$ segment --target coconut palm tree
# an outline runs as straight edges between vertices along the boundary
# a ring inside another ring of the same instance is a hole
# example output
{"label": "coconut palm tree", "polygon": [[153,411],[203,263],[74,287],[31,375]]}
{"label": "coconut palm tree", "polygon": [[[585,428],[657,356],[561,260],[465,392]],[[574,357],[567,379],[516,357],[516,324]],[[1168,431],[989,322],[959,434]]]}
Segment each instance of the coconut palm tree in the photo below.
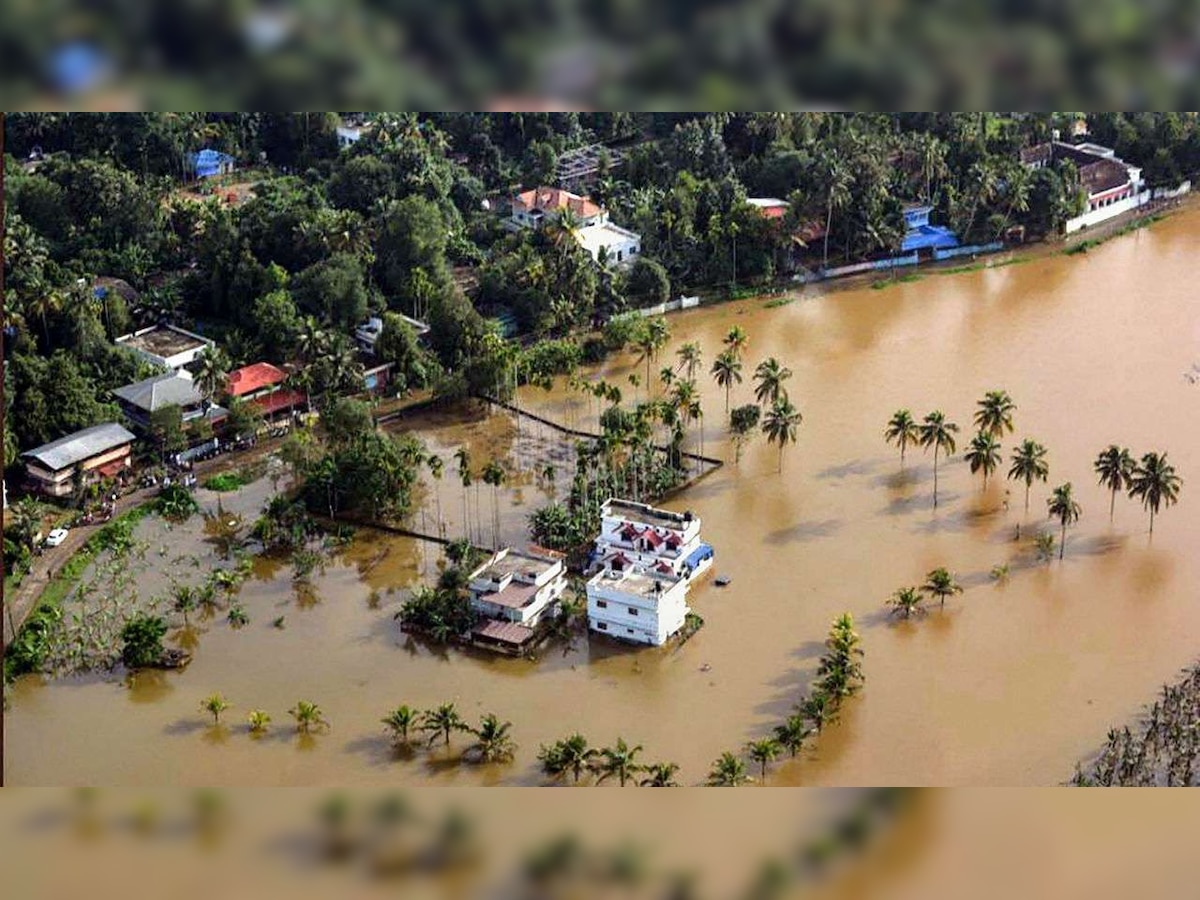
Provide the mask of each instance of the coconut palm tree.
{"label": "coconut palm tree", "polygon": [[1011,465],[1007,475],[1007,479],[1024,481],[1026,489],[1025,494],[1025,511],[1028,512],[1030,488],[1034,480],[1047,481],[1049,469],[1046,458],[1047,450],[1043,445],[1031,439],[1025,439],[1014,451],[1011,458]]}
{"label": "coconut palm tree", "polygon": [[475,736],[475,742],[466,749],[465,753],[483,762],[511,761],[515,753],[516,745],[509,733],[511,728],[511,722],[502,722],[493,713],[482,716],[480,727],[468,730]]}
{"label": "coconut palm tree", "polygon": [[725,350],[719,354],[714,361],[709,373],[714,377],[718,385],[724,388],[725,394],[725,410],[728,417],[730,406],[730,392],[733,385],[742,383],[742,361],[730,350]]}
{"label": "coconut palm tree", "polygon": [[947,597],[963,593],[963,588],[945,567],[939,567],[927,573],[926,582],[922,585],[921,590],[937,598],[943,608]]}
{"label": "coconut palm tree", "polygon": [[685,372],[688,380],[695,380],[695,375],[702,362],[702,353],[700,344],[696,342],[686,342],[678,349],[676,353],[680,360],[677,368]]}
{"label": "coconut palm tree", "polygon": [[851,200],[850,188],[853,181],[851,174],[845,169],[843,163],[836,157],[831,157],[826,162],[822,180],[827,214],[825,225],[822,269],[828,268],[829,240],[835,208],[839,210],[846,206]]}
{"label": "coconut palm tree", "polygon": [[407,746],[409,742],[409,732],[417,724],[418,714],[416,710],[406,705],[402,705],[385,716],[381,721],[392,736],[393,744],[398,747]]}
{"label": "coconut palm tree", "polygon": [[219,724],[221,714],[231,706],[224,697],[218,692],[202,700],[200,707],[201,711],[206,712],[213,717],[214,725]]}
{"label": "coconut palm tree", "polygon": [[499,516],[498,493],[499,489],[506,481],[506,472],[502,465],[496,460],[490,460],[485,467],[482,474],[482,481],[492,487],[493,513],[493,546],[499,547]]}
{"label": "coconut palm tree", "polygon": [[457,470],[463,489],[464,539],[470,540],[469,517],[469,503],[468,492],[472,483],[471,470],[471,456],[469,451],[464,445],[453,454],[458,465]]}
{"label": "coconut palm tree", "polygon": [[905,587],[895,591],[888,602],[893,614],[907,619],[913,615],[922,612],[921,605],[925,597],[918,587]]}
{"label": "coconut palm tree", "polygon": [[796,442],[798,426],[803,422],[802,414],[786,398],[775,401],[772,407],[764,416],[762,428],[769,443],[779,443],[779,457],[778,472],[782,473],[782,463],[784,450],[787,444]]}
{"label": "coconut palm tree", "polygon": [[733,326],[727,333],[723,341],[724,346],[735,356],[733,357],[740,359],[745,351],[748,344],[748,336],[744,329],[740,326]]}
{"label": "coconut palm tree", "polygon": [[25,497],[10,506],[4,513],[4,523],[6,530],[12,534],[20,543],[29,549],[33,549],[34,541],[37,535],[42,517],[41,509],[36,501],[31,497]]}
{"label": "coconut palm tree", "polygon": [[208,345],[197,358],[198,366],[195,377],[195,385],[210,402],[216,403],[219,397],[226,392],[228,372],[230,365],[230,360],[220,348]]}
{"label": "coconut palm tree", "polygon": [[293,708],[288,711],[296,723],[297,731],[303,734],[308,734],[315,730],[328,730],[329,724],[318,705],[309,701],[301,700]]}
{"label": "coconut palm tree", "polygon": [[797,713],[793,713],[781,724],[774,727],[775,740],[794,758],[802,748],[805,741],[812,733],[804,717]]}
{"label": "coconut palm tree", "polygon": [[919,443],[920,434],[919,427],[908,409],[900,409],[895,412],[889,420],[884,432],[885,441],[889,444],[894,444],[899,447],[901,455],[901,465],[904,465],[907,446]]}
{"label": "coconut palm tree", "polygon": [[1135,463],[1128,449],[1120,447],[1114,444],[1102,451],[1097,457],[1094,463],[1094,470],[1098,477],[1099,483],[1111,491],[1110,506],[1110,523],[1113,519],[1115,511],[1115,498],[1118,492],[1130,490]]}
{"label": "coconut palm tree", "polygon": [[602,748],[593,763],[593,770],[597,773],[596,784],[601,784],[609,778],[616,777],[622,787],[626,786],[628,780],[644,768],[636,762],[637,755],[643,750],[642,745],[628,746],[623,738],[619,738],[614,746]]}
{"label": "coconut palm tree", "polygon": [[543,764],[543,768],[550,774],[556,775],[568,771],[572,773],[574,784],[578,783],[585,769],[589,769],[600,752],[589,745],[585,737],[579,733],[574,733],[567,738],[559,741],[549,747],[543,746],[538,755]]}
{"label": "coconut palm tree", "polygon": [[435,481],[435,486],[434,490],[439,537],[445,537],[443,526],[439,487],[444,471],[444,462],[440,456],[431,453],[426,457],[425,461],[431,475]]}
{"label": "coconut palm tree", "polygon": [[774,738],[769,737],[747,742],[747,752],[750,758],[760,764],[761,779],[765,781],[766,777],[768,764],[778,758],[783,748]]}
{"label": "coconut palm tree", "polygon": [[271,720],[271,716],[263,710],[259,709],[249,711],[247,718],[250,733],[254,735],[260,735],[265,733],[268,729]]}
{"label": "coconut palm tree", "polygon": [[679,765],[673,762],[662,762],[647,765],[642,769],[646,776],[637,783],[642,787],[679,787],[675,777],[679,770]]}
{"label": "coconut palm tree", "polygon": [[46,352],[49,353],[50,341],[47,317],[60,311],[64,305],[65,297],[62,292],[55,289],[45,288],[30,295],[25,304],[25,316],[30,317],[38,316],[43,326],[43,332],[46,343]]}
{"label": "coconut palm tree", "polygon": [[977,402],[977,410],[974,417],[974,423],[979,430],[999,439],[1006,432],[1011,433],[1013,429],[1013,416],[1016,406],[1006,391],[1000,390],[986,391],[984,398]]}
{"label": "coconut palm tree", "polygon": [[988,478],[995,470],[1001,462],[1000,444],[994,435],[990,432],[981,431],[973,437],[964,457],[968,464],[972,474],[983,471],[983,489],[986,490]]}
{"label": "coconut palm tree", "polygon": [[635,338],[633,343],[639,354],[639,361],[644,360],[646,364],[646,382],[648,386],[651,379],[650,369],[651,362],[657,359],[661,350],[669,340],[669,329],[665,320],[661,316],[652,320],[644,321]]}
{"label": "coconut palm tree", "polygon": [[736,787],[744,784],[751,780],[745,770],[745,765],[742,760],[730,752],[726,751],[714,762],[707,777],[706,785],[714,787]]}
{"label": "coconut palm tree", "polygon": [[1129,491],[1130,497],[1142,498],[1143,507],[1150,511],[1150,534],[1152,534],[1154,517],[1162,506],[1170,507],[1177,502],[1183,480],[1177,475],[1173,466],[1168,463],[1166,453],[1151,452],[1144,455],[1139,463],[1133,471]]}
{"label": "coconut palm tree", "polygon": [[1074,499],[1072,492],[1072,484],[1068,482],[1053,489],[1052,495],[1047,501],[1049,516],[1058,519],[1061,526],[1060,549],[1060,560],[1064,558],[1065,548],[1066,529],[1068,525],[1073,524],[1080,518],[1082,510],[1080,505]]}
{"label": "coconut palm tree", "polygon": [[302,322],[300,331],[296,340],[296,352],[306,364],[312,364],[323,356],[328,342],[328,336],[314,317],[308,315]]}
{"label": "coconut palm tree", "polygon": [[432,744],[440,735],[443,739],[445,747],[449,746],[451,733],[455,731],[467,731],[469,728],[457,711],[454,703],[445,703],[434,709],[424,711],[420,717],[418,725],[419,729],[429,734],[429,743]]}
{"label": "coconut palm tree", "polygon": [[764,404],[768,402],[775,403],[782,395],[786,400],[787,393],[782,383],[792,377],[792,372],[789,368],[782,366],[776,358],[771,357],[757,365],[754,375],[754,381],[756,382],[755,397],[758,402]]}
{"label": "coconut palm tree", "polygon": [[835,701],[826,693],[819,690],[814,690],[809,697],[803,697],[795,708],[797,713],[807,722],[812,724],[817,733],[821,733],[824,727],[835,719],[837,711]]}
{"label": "coconut palm tree", "polygon": [[947,457],[955,453],[956,445],[954,436],[959,430],[957,425],[946,420],[944,414],[938,409],[926,415],[920,427],[919,444],[927,450],[931,445],[934,449],[934,509],[938,504],[938,461],[939,451]]}

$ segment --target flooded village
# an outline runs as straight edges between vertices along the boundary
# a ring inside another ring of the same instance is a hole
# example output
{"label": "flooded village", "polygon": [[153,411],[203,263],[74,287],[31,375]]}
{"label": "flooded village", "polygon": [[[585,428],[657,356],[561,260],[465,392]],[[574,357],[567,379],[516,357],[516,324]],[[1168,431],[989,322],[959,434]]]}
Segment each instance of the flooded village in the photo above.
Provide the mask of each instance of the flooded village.
{"label": "flooded village", "polygon": [[[1200,398],[1200,325],[1193,311],[1196,205],[1185,201],[1106,240],[1010,249],[925,265],[897,278],[895,263],[841,283],[800,277],[659,316],[628,316],[631,338],[562,374],[492,377],[457,392],[379,386],[398,370],[358,365],[343,392],[374,391],[371,401],[335,409],[313,402],[314,386],[266,360],[222,372],[227,407],[207,400],[205,360],[216,341],[189,330],[157,343],[130,331],[171,372],[134,380],[116,394],[133,432],[158,435],[151,418],[164,391],[196,434],[255,403],[268,427],[233,451],[206,460],[203,441],[109,501],[117,527],[73,526],[64,547],[41,550],[59,609],[37,670],[18,673],[5,687],[5,776],[7,784],[344,785],[761,784],[782,786],[1063,784],[1102,758],[1108,729],[1130,725],[1197,659],[1200,508],[1188,496],[1198,431],[1189,410]],[[132,430],[67,461],[38,446],[24,459],[69,496],[81,471],[127,459]],[[129,621],[162,622],[148,640],[187,657],[181,666],[137,665]],[[622,255],[640,252],[637,234],[580,204],[581,228],[605,229]],[[321,453],[346,460],[347,480],[321,473]],[[378,466],[359,465],[377,437],[387,447]]]}

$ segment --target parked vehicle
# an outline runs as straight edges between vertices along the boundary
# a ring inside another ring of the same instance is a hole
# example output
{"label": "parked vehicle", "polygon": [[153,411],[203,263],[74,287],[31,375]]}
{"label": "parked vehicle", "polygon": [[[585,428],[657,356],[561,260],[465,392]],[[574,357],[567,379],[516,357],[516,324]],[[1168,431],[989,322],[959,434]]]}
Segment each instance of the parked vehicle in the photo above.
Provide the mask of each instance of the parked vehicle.
{"label": "parked vehicle", "polygon": [[65,528],[57,528],[50,531],[45,541],[45,546],[50,547],[58,547],[65,541],[70,531]]}

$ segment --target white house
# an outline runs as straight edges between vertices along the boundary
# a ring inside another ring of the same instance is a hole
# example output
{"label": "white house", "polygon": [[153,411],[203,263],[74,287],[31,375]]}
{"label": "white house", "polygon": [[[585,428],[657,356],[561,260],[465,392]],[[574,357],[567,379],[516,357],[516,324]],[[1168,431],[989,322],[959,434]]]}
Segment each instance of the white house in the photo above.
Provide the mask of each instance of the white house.
{"label": "white house", "polygon": [[1077,166],[1081,186],[1086,194],[1086,211],[1064,223],[1068,234],[1109,219],[1143,205],[1152,198],[1142,179],[1142,169],[1117,157],[1113,149],[1093,143],[1070,144],[1055,140],[1024,149],[1020,153],[1021,162],[1028,168],[1035,170],[1049,166],[1058,160],[1069,159]]}
{"label": "white house", "polygon": [[513,199],[508,227],[513,230],[541,227],[560,218],[565,210],[573,215],[576,224],[571,232],[579,244],[598,262],[603,252],[607,264],[622,264],[632,261],[641,251],[640,235],[613,224],[606,209],[588,198],[559,188],[538,187],[518,194]]}
{"label": "white house", "polygon": [[471,574],[468,587],[472,609],[488,619],[502,620],[531,628],[552,612],[567,585],[563,560],[540,556],[505,548],[499,551]]}
{"label": "white house", "polygon": [[362,129],[358,127],[337,126],[336,132],[339,148],[344,150],[352,146],[360,140],[362,136]]}
{"label": "white house", "polygon": [[686,580],[632,566],[621,571],[601,570],[587,582],[587,601],[589,629],[625,641],[660,646],[683,627],[689,609],[686,602],[687,584]]}
{"label": "white house", "polygon": [[596,539],[591,561],[602,570],[622,571],[632,567],[639,567],[689,582],[710,567],[713,561],[713,548],[700,539],[701,520],[689,512],[680,513],[626,500],[611,498],[601,507],[601,531]]}
{"label": "white house", "polygon": [[[360,351],[373,356],[375,347],[383,328],[383,321],[381,317],[372,317],[355,328],[355,339]],[[425,336],[430,330],[429,325],[414,318],[397,313],[413,329],[418,338]]]}
{"label": "white house", "polygon": [[166,323],[145,328],[117,338],[115,342],[118,346],[128,348],[153,364],[169,369],[180,369],[194,362],[206,348],[214,345],[213,341],[181,328]]}

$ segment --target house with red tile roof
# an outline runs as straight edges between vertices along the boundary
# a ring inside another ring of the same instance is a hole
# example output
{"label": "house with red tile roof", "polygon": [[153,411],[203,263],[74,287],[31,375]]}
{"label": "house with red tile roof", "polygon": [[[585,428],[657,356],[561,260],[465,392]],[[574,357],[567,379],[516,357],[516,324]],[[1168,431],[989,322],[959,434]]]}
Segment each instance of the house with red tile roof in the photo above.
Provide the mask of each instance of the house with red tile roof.
{"label": "house with red tile roof", "polygon": [[640,235],[612,223],[607,210],[590,199],[560,188],[538,187],[514,195],[508,227],[513,230],[538,228],[559,220],[566,210],[571,213],[575,221],[572,233],[579,245],[598,261],[608,265],[630,263],[641,251]]}
{"label": "house with red tile roof", "polygon": [[265,417],[283,411],[288,411],[304,403],[305,398],[302,392],[284,387],[288,376],[283,369],[266,362],[259,362],[231,371],[227,377],[227,393],[231,396],[256,405]]}

